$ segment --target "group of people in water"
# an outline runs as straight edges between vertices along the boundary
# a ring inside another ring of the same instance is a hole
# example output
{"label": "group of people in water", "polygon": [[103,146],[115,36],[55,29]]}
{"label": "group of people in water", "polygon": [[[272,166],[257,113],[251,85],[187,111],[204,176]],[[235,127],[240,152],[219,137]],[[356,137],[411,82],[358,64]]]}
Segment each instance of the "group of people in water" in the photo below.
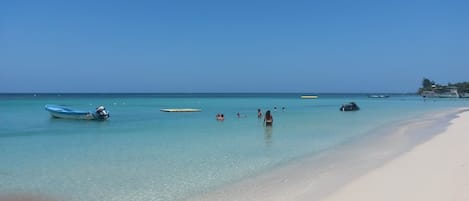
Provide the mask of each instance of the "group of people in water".
{"label": "group of people in water", "polygon": [[[266,126],[272,126],[273,124],[273,117],[270,110],[267,110],[264,115],[261,110],[262,109],[257,109],[257,115],[258,119],[262,119],[264,117],[263,121],[263,125]],[[224,121],[224,114],[222,113],[217,113],[216,116],[216,120],[219,121]],[[245,117],[247,117],[247,115],[241,115],[238,111],[237,116],[238,118]],[[285,107],[282,107],[282,110],[285,111]],[[275,106],[274,110],[276,111],[277,108]]]}
{"label": "group of people in water", "polygon": [[217,113],[216,118],[217,121],[223,121],[224,119],[224,114]]}

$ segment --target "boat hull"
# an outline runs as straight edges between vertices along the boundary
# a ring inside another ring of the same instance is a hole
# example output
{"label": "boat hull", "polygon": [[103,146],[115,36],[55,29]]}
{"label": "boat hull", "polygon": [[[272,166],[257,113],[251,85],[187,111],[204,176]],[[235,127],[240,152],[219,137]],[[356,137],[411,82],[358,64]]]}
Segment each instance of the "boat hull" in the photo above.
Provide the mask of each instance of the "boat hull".
{"label": "boat hull", "polygon": [[349,111],[357,111],[361,109],[359,107],[356,103],[352,102],[350,103],[344,104],[340,107],[340,111],[344,111],[342,112]]}
{"label": "boat hull", "polygon": [[303,95],[299,97],[302,99],[317,99],[318,97],[319,96],[311,95]]}
{"label": "boat hull", "polygon": [[50,114],[52,117],[57,118],[69,119],[86,120],[106,120],[109,116],[102,117],[95,113],[94,112],[86,111],[73,110],[69,108],[61,106],[55,105],[46,105],[45,108]]}
{"label": "boat hull", "polygon": [[96,118],[90,113],[81,115],[73,114],[67,114],[52,112],[50,112],[51,116],[55,118],[73,119],[88,120],[93,120]]}
{"label": "boat hull", "polygon": [[389,95],[370,95],[367,97],[372,98],[389,98]]}
{"label": "boat hull", "polygon": [[165,112],[200,112],[201,110],[201,109],[185,108],[169,108],[165,109],[160,109],[160,111]]}

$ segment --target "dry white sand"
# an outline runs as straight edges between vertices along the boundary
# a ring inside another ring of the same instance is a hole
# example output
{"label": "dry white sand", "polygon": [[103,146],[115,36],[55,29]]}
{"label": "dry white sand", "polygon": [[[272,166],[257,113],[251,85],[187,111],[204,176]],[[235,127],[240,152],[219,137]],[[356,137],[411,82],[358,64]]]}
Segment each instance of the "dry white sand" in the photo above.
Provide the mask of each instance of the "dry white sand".
{"label": "dry white sand", "polygon": [[469,201],[469,112],[459,113],[459,117],[453,120],[447,130],[431,139],[431,140],[417,146],[409,152],[358,178],[323,200],[328,201],[374,201],[378,200],[383,201],[415,201],[419,200],[424,201]]}

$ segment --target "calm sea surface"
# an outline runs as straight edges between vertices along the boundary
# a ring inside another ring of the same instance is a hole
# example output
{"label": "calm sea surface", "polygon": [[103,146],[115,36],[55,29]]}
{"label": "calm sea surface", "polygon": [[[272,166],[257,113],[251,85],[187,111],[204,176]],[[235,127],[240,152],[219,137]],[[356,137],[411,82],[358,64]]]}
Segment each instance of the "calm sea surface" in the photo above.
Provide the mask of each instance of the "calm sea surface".
{"label": "calm sea surface", "polygon": [[[31,193],[78,201],[176,200],[212,189],[286,164],[290,161],[313,155],[354,139],[359,139],[378,127],[387,127],[400,121],[418,118],[428,113],[469,106],[468,99],[440,99],[423,101],[421,97],[410,95],[393,95],[389,98],[381,99],[368,98],[366,94],[319,94],[319,99],[299,99],[300,94],[36,94],[0,94],[0,195],[11,193]],[[91,110],[100,105],[104,105],[110,111],[111,119],[107,121],[94,121],[54,119],[44,109],[45,104],[57,104],[83,110]],[[274,126],[268,129],[262,125],[262,120],[257,118],[257,108],[263,111],[271,110],[274,118]],[[197,108],[203,111],[195,113],[160,113],[161,108]],[[339,112],[340,104],[355,101],[362,109],[357,112]],[[222,123],[215,120],[216,113],[224,113],[225,119]],[[241,118],[236,117],[239,111]]]}

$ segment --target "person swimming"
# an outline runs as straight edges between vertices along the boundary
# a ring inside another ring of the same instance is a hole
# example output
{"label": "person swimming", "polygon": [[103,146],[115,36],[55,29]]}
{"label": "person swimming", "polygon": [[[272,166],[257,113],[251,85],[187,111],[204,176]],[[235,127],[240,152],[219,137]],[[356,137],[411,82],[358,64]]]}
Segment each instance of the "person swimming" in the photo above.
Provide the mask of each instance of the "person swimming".
{"label": "person swimming", "polygon": [[268,111],[266,111],[264,119],[265,126],[272,126],[273,122],[273,118],[269,109]]}
{"label": "person swimming", "polygon": [[216,115],[216,120],[221,121],[225,120],[224,119],[224,115],[219,113]]}

